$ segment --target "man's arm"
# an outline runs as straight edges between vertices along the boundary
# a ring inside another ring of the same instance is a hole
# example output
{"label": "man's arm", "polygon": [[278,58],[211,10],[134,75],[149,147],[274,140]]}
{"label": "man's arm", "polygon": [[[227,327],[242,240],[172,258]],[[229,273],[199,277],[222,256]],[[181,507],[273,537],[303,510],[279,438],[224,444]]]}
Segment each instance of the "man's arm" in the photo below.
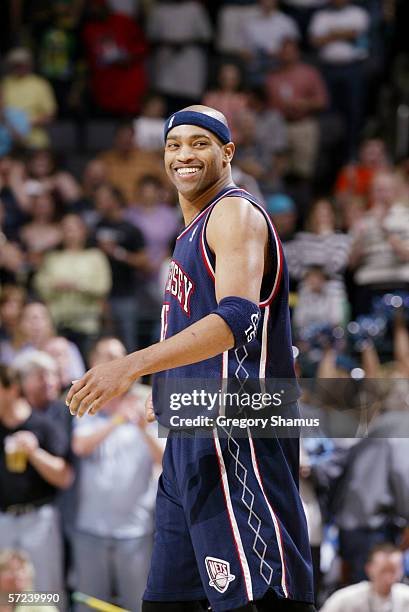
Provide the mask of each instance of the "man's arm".
{"label": "man's arm", "polygon": [[19,448],[23,450],[27,453],[28,459],[31,464],[42,477],[45,481],[54,486],[63,489],[70,487],[74,479],[74,473],[70,465],[61,457],[55,456],[40,447],[37,437],[30,431],[18,431],[15,435]]}
{"label": "man's arm", "polygon": [[[212,313],[166,340],[117,360],[94,367],[71,387],[66,400],[72,414],[80,416],[86,413],[92,404],[91,415],[95,413],[112,398],[125,392],[135,380],[142,376],[177,367],[199,362],[224,352],[234,346],[234,338],[231,329],[220,316]],[[268,231],[266,222],[261,212],[244,199],[226,198],[216,206],[209,220],[207,231],[207,240],[216,257],[215,288],[217,301],[229,296],[239,297],[258,303],[260,298],[260,291],[268,242]]]}

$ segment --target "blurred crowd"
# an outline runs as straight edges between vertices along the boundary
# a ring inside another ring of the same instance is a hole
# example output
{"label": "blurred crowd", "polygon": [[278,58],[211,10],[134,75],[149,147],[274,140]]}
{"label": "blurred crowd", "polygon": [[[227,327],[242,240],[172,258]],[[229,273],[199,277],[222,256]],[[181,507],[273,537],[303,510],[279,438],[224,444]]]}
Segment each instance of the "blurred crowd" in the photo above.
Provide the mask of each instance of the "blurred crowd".
{"label": "blurred crowd", "polygon": [[[127,395],[111,402],[97,415],[73,422],[63,402],[68,386],[89,367],[157,341],[163,287],[174,242],[183,224],[174,192],[161,164],[165,116],[187,105],[199,102],[221,110],[229,121],[237,148],[233,165],[234,181],[258,197],[277,226],[289,265],[294,347],[300,379],[337,381],[331,386],[305,386],[301,406],[307,414],[319,414],[324,422],[329,410],[343,412],[365,397],[368,421],[356,423],[357,438],[348,440],[337,425],[302,441],[301,490],[309,527],[318,605],[326,612],[400,612],[409,609],[409,586],[398,584],[409,571],[409,464],[409,435],[403,426],[409,407],[409,107],[406,21],[409,6],[402,0],[217,0],[56,0],[52,2],[12,0],[2,3],[0,30],[0,593],[31,589],[62,593],[57,609],[69,609],[72,591],[80,591],[137,612],[149,565],[156,483],[164,444],[142,417],[150,380],[139,381]],[[1,612],[20,609],[0,601]]]}

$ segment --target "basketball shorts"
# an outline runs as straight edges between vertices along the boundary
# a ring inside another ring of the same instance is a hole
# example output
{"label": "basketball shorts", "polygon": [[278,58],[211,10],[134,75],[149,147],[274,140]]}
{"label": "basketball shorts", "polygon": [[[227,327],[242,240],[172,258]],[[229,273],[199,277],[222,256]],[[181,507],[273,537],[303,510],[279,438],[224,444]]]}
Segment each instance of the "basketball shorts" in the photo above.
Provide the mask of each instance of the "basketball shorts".
{"label": "basketball shorts", "polygon": [[287,599],[311,604],[313,600],[312,573],[306,522],[298,492],[298,440],[238,438],[216,427],[212,436],[206,438],[173,431],[168,438],[163,461],[163,472],[159,482],[156,511],[156,530],[151,567],[144,599],[148,601],[186,601],[207,599],[215,612],[221,612],[246,605],[250,601],[261,599],[270,588],[282,600]]}

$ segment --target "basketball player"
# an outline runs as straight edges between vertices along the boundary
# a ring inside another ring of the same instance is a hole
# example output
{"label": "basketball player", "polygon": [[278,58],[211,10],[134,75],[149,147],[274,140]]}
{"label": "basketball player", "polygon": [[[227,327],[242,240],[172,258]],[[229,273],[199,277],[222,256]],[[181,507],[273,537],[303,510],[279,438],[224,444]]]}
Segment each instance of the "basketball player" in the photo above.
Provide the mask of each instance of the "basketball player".
{"label": "basketball player", "polygon": [[[162,342],[92,369],[73,385],[66,399],[72,414],[96,413],[111,397],[124,393],[139,376],[160,372],[160,377],[169,381],[186,378],[294,378],[288,303],[287,270],[278,236],[267,215],[254,197],[233,185],[230,163],[235,152],[227,122],[222,114],[208,107],[193,106],[171,115],[165,125],[165,165],[167,174],[178,190],[185,227],[177,239],[166,288],[162,316]],[[208,438],[172,431],[168,438],[158,492],[156,516],[156,534],[150,574],[142,608],[143,612],[195,612],[210,604],[214,612],[268,610],[272,612],[310,612],[314,610],[310,555],[306,524],[298,492],[298,439],[253,438],[250,430],[244,439],[222,434],[216,426]],[[160,423],[168,407],[158,405],[154,382],[153,404]]]}

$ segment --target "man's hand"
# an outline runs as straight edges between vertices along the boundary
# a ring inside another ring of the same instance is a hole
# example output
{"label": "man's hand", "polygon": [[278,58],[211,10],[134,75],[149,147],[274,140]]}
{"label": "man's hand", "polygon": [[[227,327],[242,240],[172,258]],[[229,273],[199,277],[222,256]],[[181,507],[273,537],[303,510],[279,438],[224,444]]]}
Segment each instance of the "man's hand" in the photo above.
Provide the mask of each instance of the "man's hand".
{"label": "man's hand", "polygon": [[101,364],[91,369],[79,380],[74,382],[70,389],[66,399],[66,403],[69,408],[72,415],[81,417],[89,411],[89,414],[94,415],[110,400],[125,393],[129,388],[135,378],[131,376],[127,356],[107,363]]}
{"label": "man's hand", "polygon": [[156,419],[153,406],[152,393],[150,393],[147,398],[145,404],[145,418],[147,423],[151,423],[155,421]]}
{"label": "man's hand", "polygon": [[14,436],[18,446],[19,450],[24,451],[29,458],[39,447],[39,443],[37,438],[33,432],[29,431],[18,431]]}

